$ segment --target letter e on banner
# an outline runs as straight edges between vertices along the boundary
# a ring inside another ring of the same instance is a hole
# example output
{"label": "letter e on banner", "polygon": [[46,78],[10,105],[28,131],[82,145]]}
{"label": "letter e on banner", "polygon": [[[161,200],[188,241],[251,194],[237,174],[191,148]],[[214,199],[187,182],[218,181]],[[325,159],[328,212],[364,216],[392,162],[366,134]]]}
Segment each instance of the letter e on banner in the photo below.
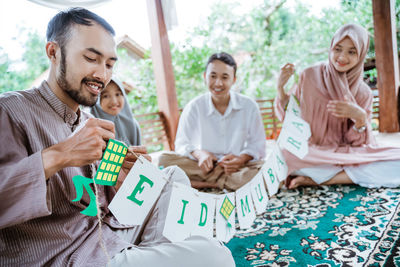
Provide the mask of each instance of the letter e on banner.
{"label": "letter e on banner", "polygon": [[134,225],[141,225],[156,201],[166,183],[166,179],[164,173],[148,161],[142,156],[140,156],[125,179],[117,193],[112,200],[108,207],[113,214],[121,224]]}

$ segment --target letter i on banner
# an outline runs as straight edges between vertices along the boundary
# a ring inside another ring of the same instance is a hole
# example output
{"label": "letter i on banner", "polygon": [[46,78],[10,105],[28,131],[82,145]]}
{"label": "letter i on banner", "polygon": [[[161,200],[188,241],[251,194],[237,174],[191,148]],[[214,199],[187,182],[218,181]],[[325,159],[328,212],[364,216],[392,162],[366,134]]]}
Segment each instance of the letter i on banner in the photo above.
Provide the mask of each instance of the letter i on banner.
{"label": "letter i on banner", "polygon": [[210,194],[206,193],[198,192],[199,198],[200,211],[195,219],[194,224],[194,228],[191,235],[199,235],[204,236],[208,238],[213,238],[213,230],[215,214],[216,199],[214,194]]}
{"label": "letter i on banner", "polygon": [[111,202],[108,207],[110,210],[121,224],[134,225],[141,225],[156,201],[166,183],[167,179],[162,171],[148,161],[142,156],[140,156],[125,179],[123,183]]}
{"label": "letter i on banner", "polygon": [[216,238],[221,241],[227,242],[234,236],[235,232],[235,194],[234,192],[222,195],[217,195],[216,214]]}
{"label": "letter i on banner", "polygon": [[194,189],[186,185],[179,183],[174,182],[169,204],[167,214],[163,231],[163,235],[172,242],[176,242],[181,241],[189,237],[196,222],[197,217],[196,215],[200,213],[200,209],[199,198],[195,196]]}
{"label": "letter i on banner", "polygon": [[262,172],[262,168],[258,173],[251,181],[251,192],[254,204],[256,211],[257,214],[262,214],[266,209],[269,200],[266,191],[263,178]]}
{"label": "letter i on banner", "polygon": [[240,228],[242,229],[246,229],[250,228],[254,221],[256,217],[256,215],[254,207],[252,202],[251,191],[251,181],[240,188],[236,191],[236,202],[237,212],[239,223]]}
{"label": "letter i on banner", "polygon": [[275,195],[278,191],[279,187],[279,183],[280,183],[277,177],[276,173],[274,169],[273,158],[275,157],[273,151],[268,157],[265,162],[261,170],[268,189],[269,195],[271,196]]}
{"label": "letter i on banner", "polygon": [[279,181],[282,181],[286,179],[288,174],[288,167],[286,163],[283,155],[278,145],[274,145],[272,153],[273,170],[274,169]]}

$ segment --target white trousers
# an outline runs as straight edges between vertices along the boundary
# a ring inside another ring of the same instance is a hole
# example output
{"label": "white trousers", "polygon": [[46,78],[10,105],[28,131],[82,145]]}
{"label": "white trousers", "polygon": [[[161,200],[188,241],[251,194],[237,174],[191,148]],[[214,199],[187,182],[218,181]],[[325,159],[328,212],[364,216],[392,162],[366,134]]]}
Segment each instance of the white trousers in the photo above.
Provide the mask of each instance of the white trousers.
{"label": "white trousers", "polygon": [[321,184],[329,180],[341,171],[345,171],[354,184],[357,184],[361,186],[370,188],[381,187],[396,187],[400,186],[400,160],[393,160],[391,161],[380,161],[364,164],[349,166],[326,165],[322,165],[315,167],[299,169],[291,174],[294,175],[300,175],[309,177],[318,184]]}
{"label": "white trousers", "polygon": [[190,186],[189,179],[179,167],[172,166],[163,170],[167,172],[174,170],[174,174],[171,177],[171,182],[167,183],[162,191],[159,199],[143,225],[127,229],[117,230],[115,232],[119,237],[132,244],[132,247],[126,249],[115,255],[110,261],[107,266],[116,266],[120,267],[125,266],[152,267],[184,267],[188,266],[193,267],[200,267],[204,266],[209,267],[230,267],[235,265],[232,255],[229,249],[220,242],[215,239],[209,239],[199,236],[192,236],[183,241],[172,243],[162,235],[163,230],[168,209],[169,201],[172,189],[172,181],[182,183]]}

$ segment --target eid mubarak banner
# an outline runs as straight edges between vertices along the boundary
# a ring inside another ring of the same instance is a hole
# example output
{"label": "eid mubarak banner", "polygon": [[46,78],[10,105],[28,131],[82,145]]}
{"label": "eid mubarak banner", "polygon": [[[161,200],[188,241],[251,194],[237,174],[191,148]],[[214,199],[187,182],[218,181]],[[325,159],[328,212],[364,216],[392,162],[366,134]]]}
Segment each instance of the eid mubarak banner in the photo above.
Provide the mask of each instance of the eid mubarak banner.
{"label": "eid mubarak banner", "polygon": [[279,185],[279,175],[283,175],[281,170],[287,169],[284,159],[280,159],[281,155],[274,155],[279,149],[277,145],[259,173],[250,181],[235,192],[218,195],[199,192],[188,184],[183,184],[175,181],[182,181],[183,175],[188,182],[186,174],[178,167],[172,170],[162,171],[142,157],[138,159],[110,204],[109,209],[120,223],[128,225],[138,225],[142,224],[157,201],[165,203],[160,195],[165,186],[169,186],[171,191],[163,233],[166,238],[173,242],[183,240],[192,235],[200,235],[211,238],[215,229],[216,238],[227,243],[232,238],[236,230],[235,220],[237,216],[240,229],[248,229],[253,223],[256,215],[264,212],[268,203],[268,190],[270,197],[277,192]]}
{"label": "eid mubarak banner", "polygon": [[[109,209],[121,224],[130,225],[140,225],[144,223],[150,212],[158,202],[163,203],[169,201],[163,232],[164,236],[173,242],[183,240],[192,235],[200,235],[210,238],[214,236],[214,229],[216,238],[227,243],[234,236],[236,229],[235,221],[237,216],[239,229],[248,229],[253,223],[257,214],[263,213],[267,206],[269,198],[278,192],[280,182],[286,179],[288,168],[279,146],[275,144],[264,165],[253,179],[236,191],[231,193],[218,195],[199,192],[189,186],[191,184],[183,184],[176,181],[188,181],[186,174],[178,167],[166,169],[162,171],[141,156],[137,160],[109,205]],[[75,176],[73,180],[77,191],[77,198],[73,201],[77,201],[82,197],[84,188],[88,193],[91,200],[89,205],[82,213],[93,217],[98,213],[95,201],[95,195],[90,186],[92,182],[110,186],[116,181],[125,156],[127,147],[115,140],[110,140],[94,179],[79,176]],[[162,191],[167,185],[172,194],[161,195]],[[304,138],[308,135],[306,126],[305,131]]]}

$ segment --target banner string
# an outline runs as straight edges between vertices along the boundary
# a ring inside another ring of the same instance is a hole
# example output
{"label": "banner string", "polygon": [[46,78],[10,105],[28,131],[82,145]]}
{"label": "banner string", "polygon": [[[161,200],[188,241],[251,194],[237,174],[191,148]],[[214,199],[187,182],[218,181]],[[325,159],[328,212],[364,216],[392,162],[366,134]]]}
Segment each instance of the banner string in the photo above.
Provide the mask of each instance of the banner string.
{"label": "banner string", "polygon": [[110,260],[110,257],[104,242],[103,237],[102,226],[101,211],[98,198],[98,189],[95,181],[94,176],[92,178],[95,190],[95,198],[97,213],[98,225],[99,229],[98,236],[98,240],[102,249],[105,254],[107,259],[107,264]]}

